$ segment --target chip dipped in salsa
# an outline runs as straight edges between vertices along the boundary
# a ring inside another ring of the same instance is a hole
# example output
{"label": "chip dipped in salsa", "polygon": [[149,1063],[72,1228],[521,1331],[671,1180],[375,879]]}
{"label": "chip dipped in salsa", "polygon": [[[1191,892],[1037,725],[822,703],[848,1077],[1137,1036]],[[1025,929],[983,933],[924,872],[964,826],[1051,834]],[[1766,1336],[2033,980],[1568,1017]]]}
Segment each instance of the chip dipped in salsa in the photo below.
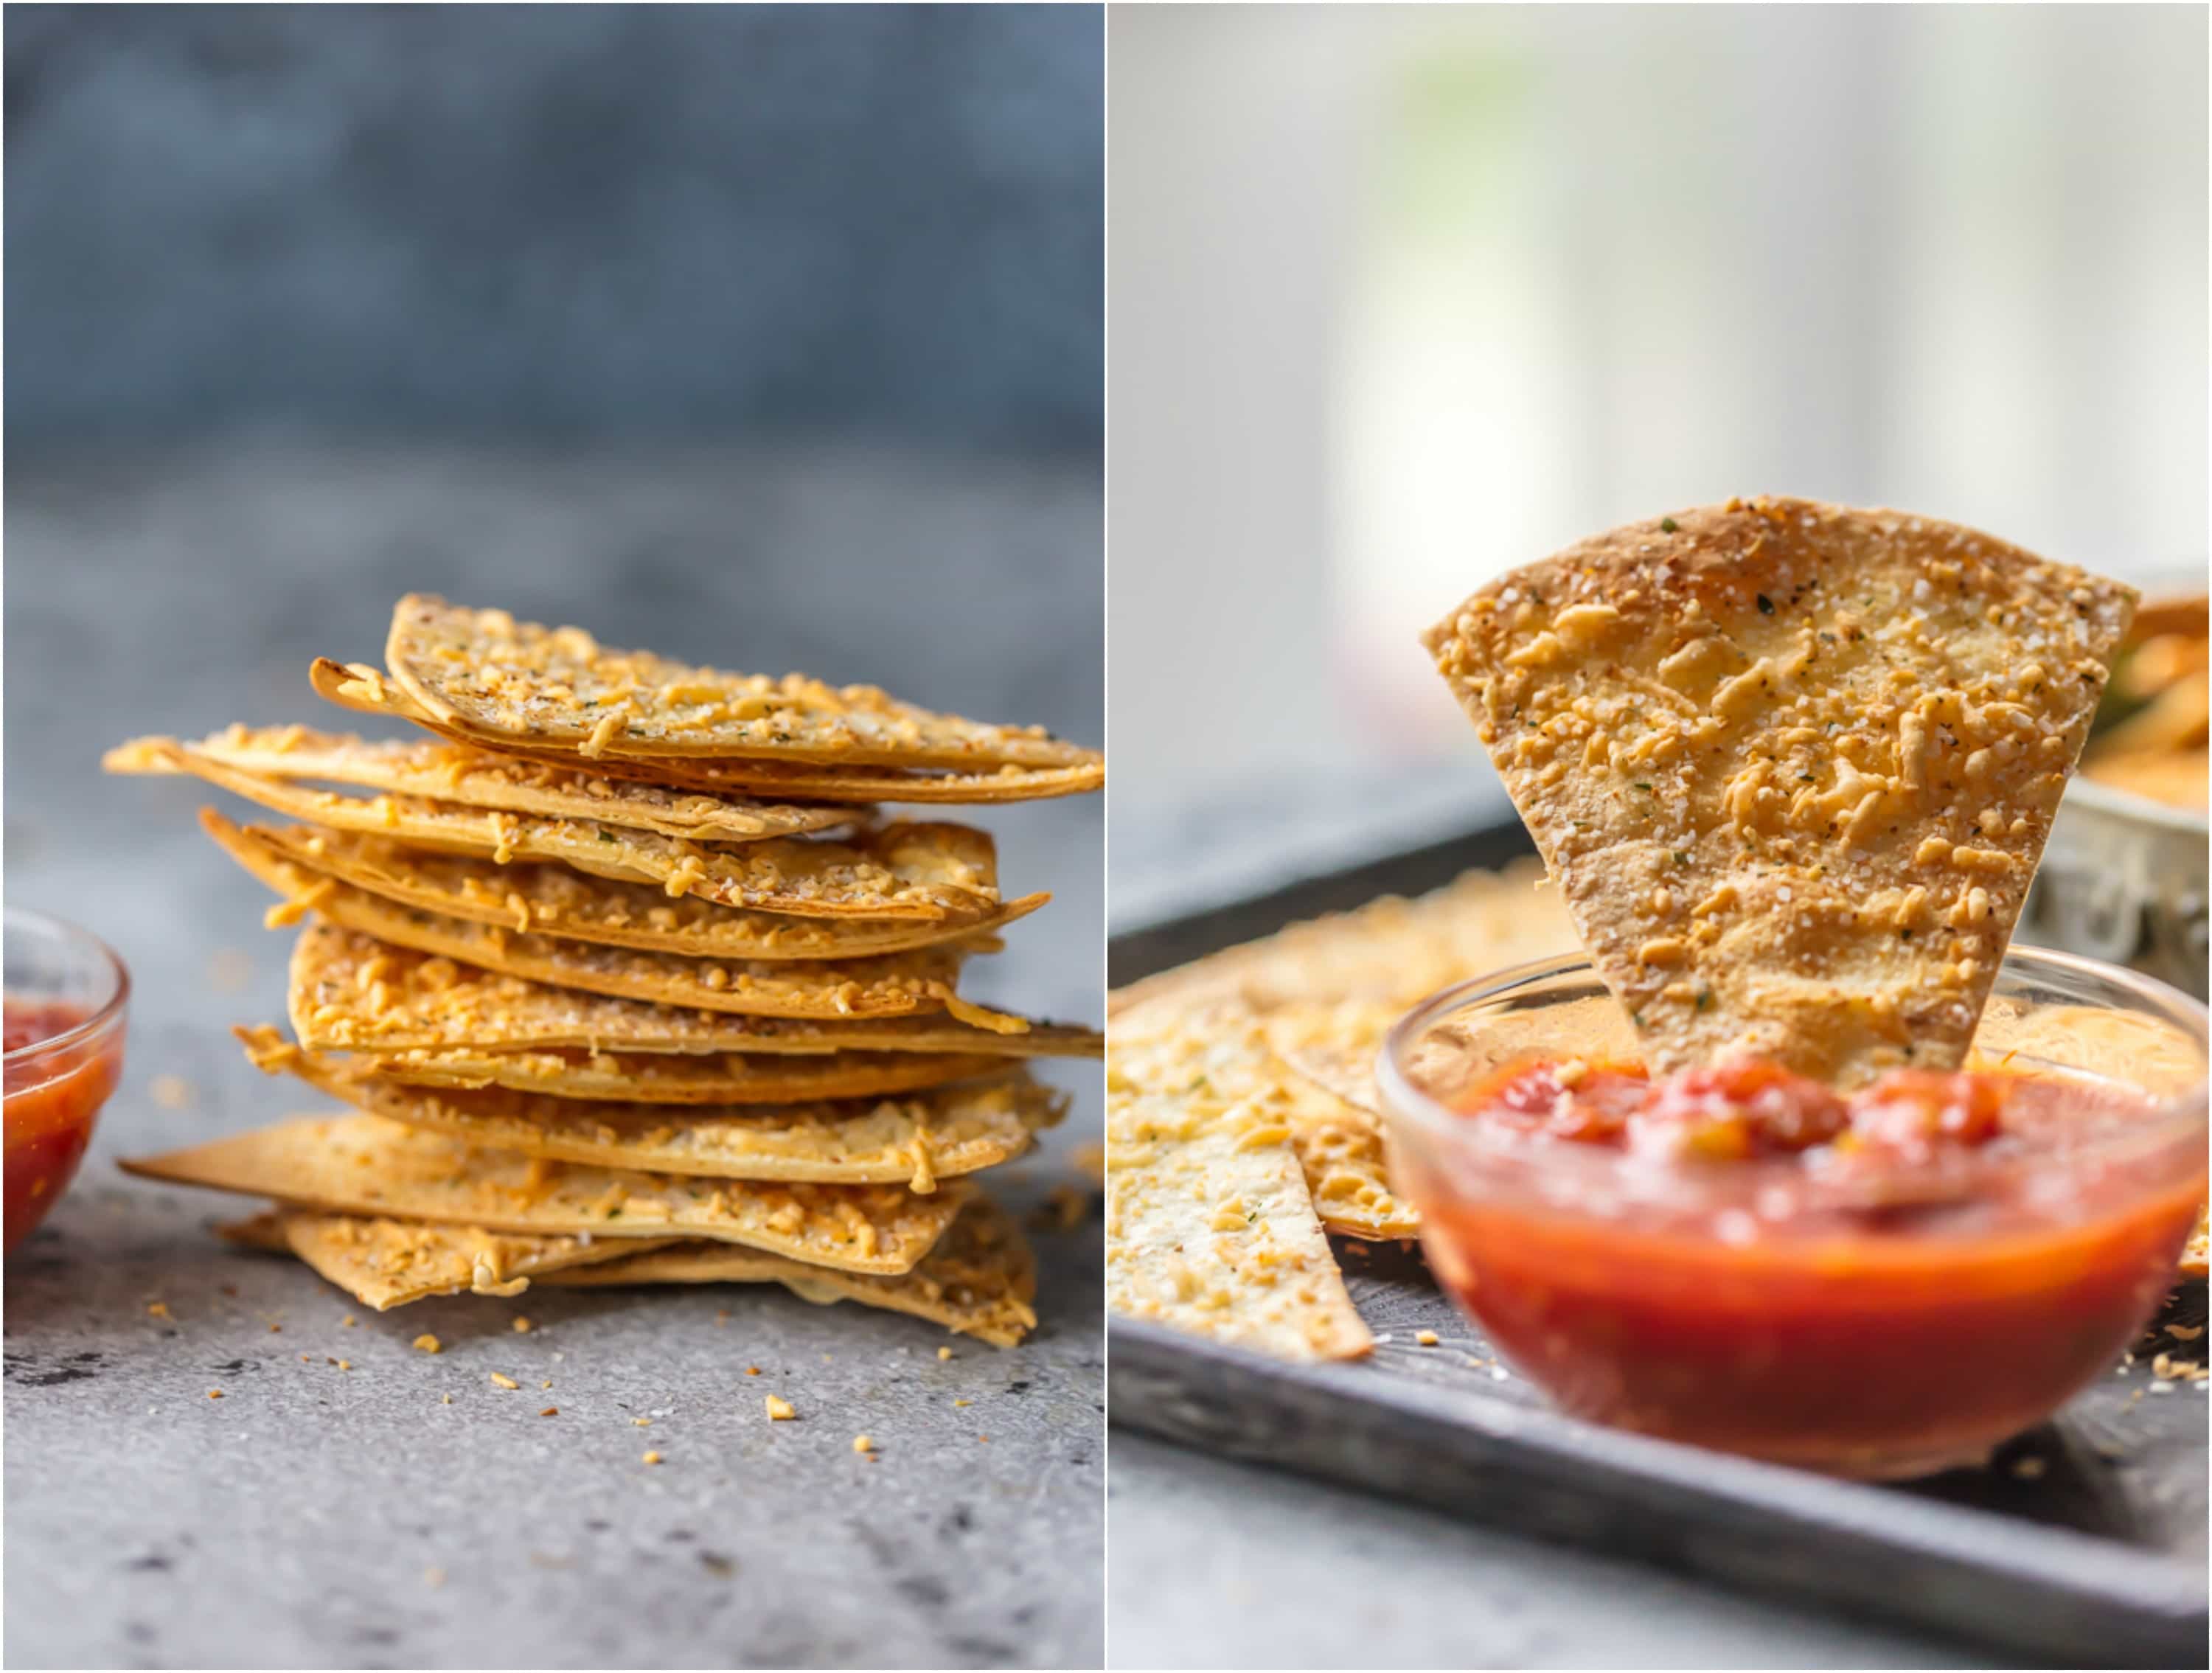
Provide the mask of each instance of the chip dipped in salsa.
{"label": "chip dipped in salsa", "polygon": [[[73,1178],[91,1136],[94,1117],[115,1085],[121,1064],[120,1027],[90,1029],[78,1040],[64,1039],[94,1019],[88,1008],[69,1003],[9,1000],[4,1004],[4,1221],[0,1221],[5,1250],[11,1250],[33,1232]],[[36,1049],[52,1041],[52,1049]]]}
{"label": "chip dipped in salsa", "polygon": [[1857,1475],[1899,1475],[1977,1459],[2110,1369],[2165,1291],[2205,1190],[2201,1133],[2139,1093],[2104,1083],[2011,1073],[1894,1071],[1845,1092],[1759,1062],[1693,1068],[1653,1079],[1632,1065],[1550,1060],[1508,1064],[1449,1101],[1484,1164],[1477,1170],[1406,1147],[1401,1159],[1417,1175],[1431,1267],[1482,1324],[1503,1357],[1573,1414],[1684,1441]]}

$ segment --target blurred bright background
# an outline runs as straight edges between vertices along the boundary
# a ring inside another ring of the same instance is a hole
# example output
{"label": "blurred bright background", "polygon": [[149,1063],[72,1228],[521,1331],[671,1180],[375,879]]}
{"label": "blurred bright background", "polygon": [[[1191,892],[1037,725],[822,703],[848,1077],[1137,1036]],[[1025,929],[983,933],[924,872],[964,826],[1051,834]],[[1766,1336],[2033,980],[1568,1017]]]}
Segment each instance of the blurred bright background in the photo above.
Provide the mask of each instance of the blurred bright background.
{"label": "blurred bright background", "polygon": [[1415,636],[1486,578],[1623,520],[1765,490],[1902,507],[1982,526],[2036,551],[2139,581],[2202,584],[2207,554],[2207,13],[2196,6],[1125,7],[1109,16],[1112,905],[1117,929],[1231,887],[1510,816],[1486,762]]}

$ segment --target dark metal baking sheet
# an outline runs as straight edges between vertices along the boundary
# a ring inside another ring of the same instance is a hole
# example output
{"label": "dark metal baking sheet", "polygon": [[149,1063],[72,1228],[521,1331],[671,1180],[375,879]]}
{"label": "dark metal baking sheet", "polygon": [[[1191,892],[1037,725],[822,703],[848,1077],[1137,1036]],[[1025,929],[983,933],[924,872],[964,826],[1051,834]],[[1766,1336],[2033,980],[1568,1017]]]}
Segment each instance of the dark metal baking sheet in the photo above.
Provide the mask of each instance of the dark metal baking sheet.
{"label": "dark metal baking sheet", "polygon": [[[1845,1482],[1609,1430],[1563,1417],[1496,1362],[1488,1345],[1437,1289],[1415,1252],[1340,1240],[1335,1244],[1355,1302],[1379,1339],[1365,1363],[1297,1367],[1126,1320],[1109,1325],[1109,1378],[1113,1421],[1231,1457],[1291,1468],[1545,1537],[1595,1547],[1728,1582],[1953,1632],[2057,1665],[2200,1667],[2207,1665],[2208,1398],[2198,1384],[2155,1388],[2148,1353],[2077,1399],[2052,1422],[2007,1445],[1990,1466],[1896,1486]],[[1114,940],[1109,969],[1116,986],[1297,920],[1358,905],[1382,893],[1415,894],[1528,849],[1515,827],[1474,833],[1245,899],[1231,898]],[[2206,1291],[2197,1283],[2177,1291],[2162,1321],[2203,1327]],[[2201,1357],[2202,1340],[2162,1343],[2186,1359]]]}

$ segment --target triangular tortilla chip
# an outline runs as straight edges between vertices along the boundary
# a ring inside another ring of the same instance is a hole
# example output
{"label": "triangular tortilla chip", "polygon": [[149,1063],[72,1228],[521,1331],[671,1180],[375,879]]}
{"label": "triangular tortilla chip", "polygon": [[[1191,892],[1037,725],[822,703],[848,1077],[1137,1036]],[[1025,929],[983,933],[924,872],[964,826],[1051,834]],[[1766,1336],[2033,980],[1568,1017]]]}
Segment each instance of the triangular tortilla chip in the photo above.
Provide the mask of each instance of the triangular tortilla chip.
{"label": "triangular tortilla chip", "polygon": [[1109,1046],[1107,1299],[1116,1311],[1296,1360],[1358,1357],[1370,1351],[1372,1339],[1352,1304],[1332,1256],[1292,1142],[1285,1107],[1293,1094],[1270,1062],[1257,1022],[1232,1006],[1190,1013],[1171,1005],[1133,1010],[1115,1019]]}
{"label": "triangular tortilla chip", "polygon": [[998,1165],[1027,1151],[1036,1131],[1056,1123],[1065,1112],[1065,1098],[1018,1071],[901,1097],[675,1107],[634,1100],[593,1102],[496,1087],[449,1092],[403,1082],[383,1073],[384,1060],[342,1062],[302,1050],[266,1029],[236,1031],[252,1062],[270,1074],[289,1072],[318,1090],[374,1115],[450,1135],[485,1148],[654,1173],[846,1184],[907,1183],[915,1192],[932,1192],[939,1181]]}
{"label": "triangular tortilla chip", "polygon": [[2201,1208],[2199,1220],[2181,1256],[2178,1268],[2183,1276],[2204,1279],[2208,1272],[2208,1256],[2212,1255],[2212,1221],[2208,1221],[2208,1212]]}
{"label": "triangular tortilla chip", "polygon": [[1054,739],[1042,729],[981,724],[901,703],[872,686],[832,687],[809,678],[734,674],[679,663],[647,653],[605,650],[582,630],[518,623],[505,611],[465,609],[428,595],[409,595],[396,605],[385,657],[392,681],[435,721],[489,743],[568,746],[582,756],[732,757],[972,770],[981,766],[1073,767],[1095,763],[1097,753]]}
{"label": "triangular tortilla chip", "polygon": [[532,982],[631,1000],[692,1007],[732,1015],[825,1019],[896,1017],[949,1010],[960,1020],[995,1031],[1021,1033],[1027,1019],[975,1005],[959,997],[952,985],[966,957],[983,946],[957,942],[872,958],[808,963],[712,961],[506,931],[495,926],[407,909],[331,879],[289,875],[299,869],[247,850],[234,850],[243,864],[287,896],[264,920],[271,928],[285,927],[312,913],[331,923],[392,945]]}
{"label": "triangular tortilla chip", "polygon": [[293,1206],[374,1217],[428,1220],[538,1235],[607,1238],[701,1238],[766,1249],[808,1264],[890,1274],[908,1271],[937,1240],[973,1189],[957,1179],[926,1195],[897,1187],[785,1184],[642,1173],[483,1149],[440,1134],[368,1114],[331,1118],[301,1117],[159,1156],[120,1161],[125,1171],[137,1176],[269,1198]]}
{"label": "triangular tortilla chip", "polygon": [[757,961],[842,959],[884,954],[958,939],[975,952],[990,932],[1033,912],[1051,898],[1036,892],[971,920],[890,920],[800,918],[725,907],[691,895],[672,898],[656,885],[590,876],[557,863],[510,863],[409,847],[381,838],[308,826],[237,827],[212,809],[201,810],[201,824],[240,864],[280,893],[296,899],[324,875],[404,906],[511,929],[698,958]]}
{"label": "triangular tortilla chip", "polygon": [[570,1268],[544,1281],[566,1287],[775,1281],[810,1302],[826,1305],[847,1300],[917,1317],[1003,1348],[1014,1348],[1036,1323],[1034,1257],[1018,1225],[990,1200],[980,1196],[965,1208],[933,1250],[909,1273],[896,1278],[837,1273],[725,1245],[685,1244],[594,1267]]}
{"label": "triangular tortilla chip", "polygon": [[[429,1297],[467,1293],[509,1298],[527,1289],[532,1276],[591,1264],[615,1262],[671,1247],[726,1247],[634,1239],[515,1236],[473,1228],[280,1209],[216,1227],[219,1235],[240,1245],[293,1254],[322,1276],[380,1312]],[[748,1258],[781,1262],[781,1257],[749,1253]]]}
{"label": "triangular tortilla chip", "polygon": [[649,830],[682,841],[736,843],[851,829],[869,817],[861,808],[781,804],[678,790],[592,771],[500,756],[429,740],[374,741],[295,726],[255,728],[238,724],[195,742],[151,737],[122,745],[118,753],[128,762],[151,753],[143,745],[178,750],[258,777],[351,785],[446,803]]}
{"label": "triangular tortilla chip", "polygon": [[892,824],[860,833],[850,842],[771,837],[736,846],[712,847],[605,824],[468,808],[416,797],[384,794],[371,799],[310,789],[289,782],[244,772],[159,739],[140,739],[108,752],[102,765],[118,774],[185,772],[289,817],[327,826],[454,852],[489,855],[495,861],[553,860],[596,875],[656,884],[673,896],[696,894],[718,904],[805,916],[948,920],[970,925],[999,905],[992,839],[980,830],[945,824]]}
{"label": "triangular tortilla chip", "polygon": [[1541,863],[1525,858],[1497,871],[1471,870],[1448,885],[1413,899],[1387,895],[1351,911],[1291,924],[1268,936],[1228,948],[1115,990],[1109,997],[1109,1014],[1172,994],[1192,1004],[1211,996],[1231,995],[1264,1013],[1287,1004],[1353,1002],[1405,1011],[1442,988],[1528,960],[1577,950],[1575,933],[1558,890],[1544,886]]}
{"label": "triangular tortilla chip", "polygon": [[[1095,757],[1073,767],[1038,768],[1012,765],[977,771],[911,770],[893,767],[794,763],[746,759],[707,761],[671,756],[648,760],[625,760],[605,755],[587,763],[595,771],[718,795],[836,803],[995,804],[1094,793],[1104,785],[1104,764]],[[311,683],[319,697],[353,712],[405,720],[465,748],[486,747],[471,734],[441,723],[372,666],[318,659],[311,668]],[[500,743],[497,751],[508,757],[574,767],[580,758],[576,750]]]}
{"label": "triangular tortilla chip", "polygon": [[1419,1232],[1418,1212],[1390,1189],[1373,1065],[1385,1036],[1407,1010],[1443,987],[1530,959],[1575,950],[1574,933],[1556,890],[1540,888],[1540,864],[1526,860],[1496,873],[1472,870],[1448,885],[1412,900],[1388,896],[1356,910],[1303,922],[1146,979],[1109,995],[1109,1010],[1117,1021],[1134,1007],[1229,1006],[1264,1017],[1266,1040],[1291,1078],[1287,1110],[1291,1140],[1324,1226],[1333,1233],[1372,1239],[1401,1238]]}
{"label": "triangular tortilla chip", "polygon": [[329,922],[317,922],[302,930],[290,964],[290,1019],[303,1045],[322,1050],[394,1051],[470,1047],[495,1051],[579,1049],[601,1052],[805,1055],[903,1053],[1022,1057],[1098,1056],[1103,1043],[1093,1030],[1024,1019],[1021,1031],[981,1028],[941,1015],[832,1020],[749,1017],[607,996],[518,978],[396,946]]}
{"label": "triangular tortilla chip", "polygon": [[1655,1070],[1748,1055],[1846,1086],[1899,1065],[1953,1068],[1966,1053],[2133,604],[2126,587],[2043,560],[1972,530],[1903,514],[1777,499],[1693,510],[1609,532],[1483,587],[1425,636],[1440,669],[1468,710],[1561,888],[1598,973],[1632,1017]]}

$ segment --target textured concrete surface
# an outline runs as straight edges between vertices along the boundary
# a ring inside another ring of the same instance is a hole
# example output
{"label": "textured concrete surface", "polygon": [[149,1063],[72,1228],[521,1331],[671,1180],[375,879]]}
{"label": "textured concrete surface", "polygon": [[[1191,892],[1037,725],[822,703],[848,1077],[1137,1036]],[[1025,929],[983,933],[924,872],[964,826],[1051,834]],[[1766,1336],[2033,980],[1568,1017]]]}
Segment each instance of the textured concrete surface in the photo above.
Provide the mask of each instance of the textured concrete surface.
{"label": "textured concrete surface", "polygon": [[[1090,476],[924,460],[801,456],[635,460],[352,459],[264,453],[11,476],[8,511],[6,895],[86,923],[124,952],[137,980],[127,1071],[76,1189],[6,1270],[5,1659],[21,1666],[1097,1665],[1101,1657],[1103,1460],[1097,1225],[1037,1236],[1045,1327],[1023,1348],[1001,1353],[909,1320],[745,1287],[451,1299],[376,1316],[293,1262],[225,1250],[204,1228],[240,1202],[124,1179],[112,1159],[252,1125],[319,1100],[246,1066],[224,1030],[281,1014],[288,937],[258,927],[267,897],[197,832],[198,786],[98,775],[99,750],[130,733],[298,718],[334,723],[304,684],[312,654],[374,655],[392,597],[411,586],[597,627],[607,639],[735,663],[872,678],[922,700],[1099,736],[1097,493]],[[994,813],[1006,882],[1056,893],[974,983],[981,994],[1054,1015],[1098,1020],[1101,811],[1096,799]],[[1100,1120],[1096,1071],[1058,1068],[1076,1110],[1042,1153],[1002,1177],[1018,1208],[1073,1177],[1065,1156]],[[185,1107],[164,1107],[149,1089],[163,1074],[189,1088]],[[788,1396],[800,1420],[769,1424],[766,1390]],[[426,1329],[446,1345],[434,1358],[409,1345]]]}

